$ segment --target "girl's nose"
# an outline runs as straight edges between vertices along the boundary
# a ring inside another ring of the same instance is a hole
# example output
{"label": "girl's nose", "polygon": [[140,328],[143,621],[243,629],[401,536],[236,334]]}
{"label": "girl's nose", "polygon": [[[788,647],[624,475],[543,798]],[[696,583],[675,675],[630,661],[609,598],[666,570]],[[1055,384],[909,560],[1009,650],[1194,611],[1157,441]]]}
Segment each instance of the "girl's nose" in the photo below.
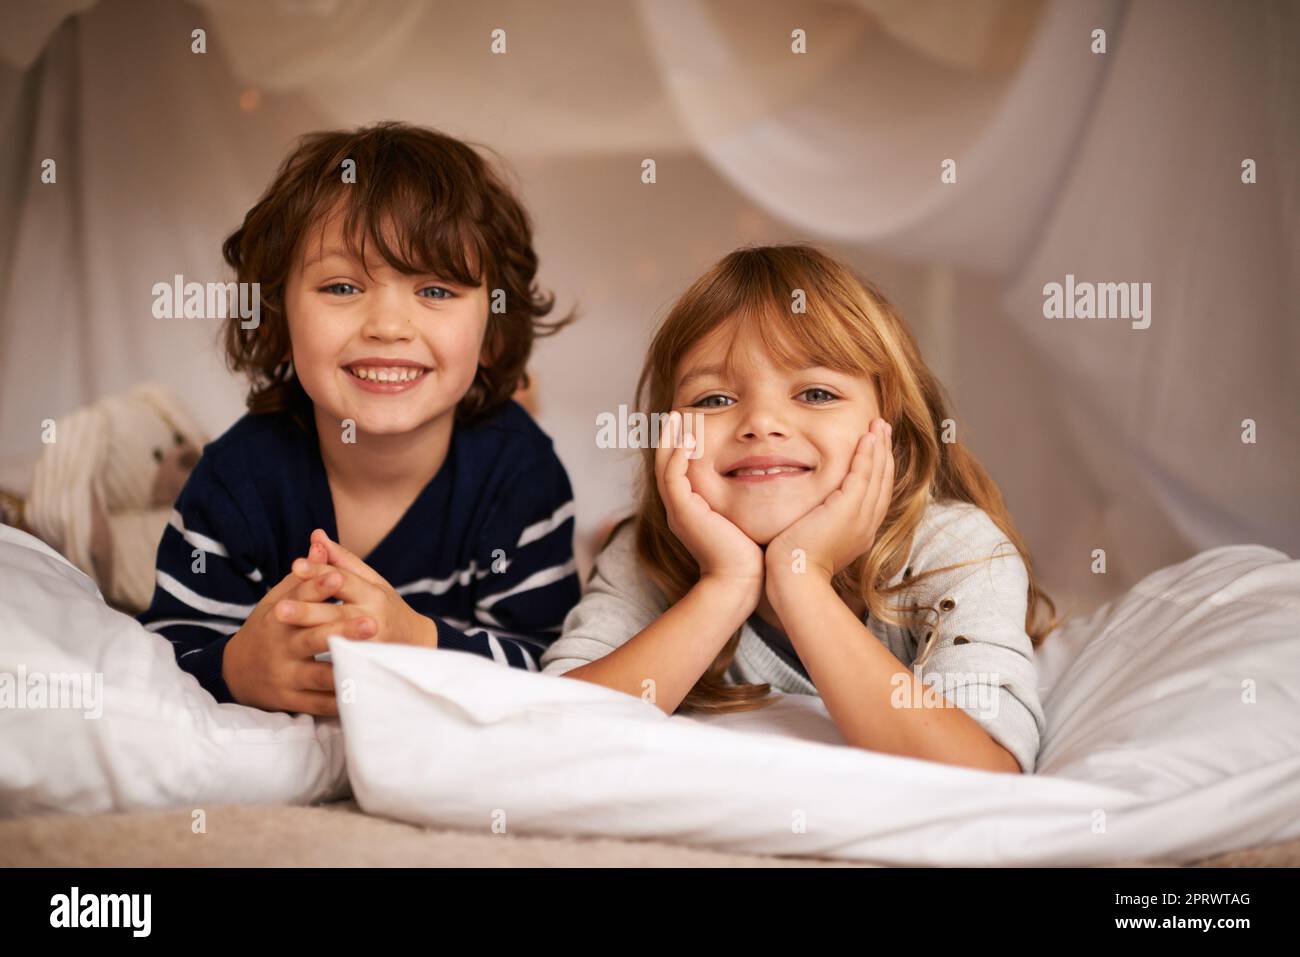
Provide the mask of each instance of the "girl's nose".
{"label": "girl's nose", "polygon": [[778,414],[767,405],[754,405],[743,415],[739,424],[738,433],[741,438],[752,439],[760,439],[772,436],[782,437],[788,434],[788,426]]}

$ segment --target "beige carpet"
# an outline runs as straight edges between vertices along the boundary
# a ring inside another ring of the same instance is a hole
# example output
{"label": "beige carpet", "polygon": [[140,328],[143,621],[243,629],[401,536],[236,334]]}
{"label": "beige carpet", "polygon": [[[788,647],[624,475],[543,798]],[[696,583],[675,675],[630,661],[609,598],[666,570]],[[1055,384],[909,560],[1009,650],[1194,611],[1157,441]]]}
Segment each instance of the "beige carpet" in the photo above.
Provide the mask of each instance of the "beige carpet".
{"label": "beige carpet", "polygon": [[[234,806],[208,809],[205,834],[193,834],[189,810],[84,816],[66,815],[38,816],[0,821],[0,866],[431,866],[454,867],[498,866],[521,867],[776,867],[875,866],[811,859],[721,853],[650,841],[531,837],[424,828],[363,814],[352,801],[312,807]],[[1300,866],[1300,840],[1278,844],[1236,851],[1197,862],[1196,866]],[[1122,866],[1153,866],[1161,862],[1132,862]]]}

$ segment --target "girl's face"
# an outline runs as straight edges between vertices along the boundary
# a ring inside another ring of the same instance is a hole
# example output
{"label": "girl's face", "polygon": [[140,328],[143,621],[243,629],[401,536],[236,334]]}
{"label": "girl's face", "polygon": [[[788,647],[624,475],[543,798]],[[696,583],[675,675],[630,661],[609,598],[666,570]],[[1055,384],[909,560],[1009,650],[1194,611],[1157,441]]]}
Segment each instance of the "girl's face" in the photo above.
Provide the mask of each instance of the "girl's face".
{"label": "girl's face", "polygon": [[[358,433],[397,434],[410,432],[452,411],[471,384],[477,370],[487,322],[487,303],[485,287],[469,288],[429,275],[404,275],[379,258],[364,266],[348,251],[337,215],[302,243],[296,266],[286,281],[285,301],[295,372],[319,412],[333,420],[353,419]],[[396,366],[391,360],[404,360],[415,365]],[[375,374],[362,379],[357,374],[365,369]]]}
{"label": "girl's face", "polygon": [[[731,344],[725,325],[704,338],[682,358],[675,383],[673,408],[687,415],[687,422],[703,421],[699,458],[689,460],[687,475],[695,491],[757,544],[764,545],[825,500],[844,481],[857,442],[880,412],[871,378],[820,367],[788,370],[775,366],[755,336],[740,336]],[[730,344],[735,370],[731,377],[723,369]],[[702,413],[702,420],[695,420],[691,413]]]}

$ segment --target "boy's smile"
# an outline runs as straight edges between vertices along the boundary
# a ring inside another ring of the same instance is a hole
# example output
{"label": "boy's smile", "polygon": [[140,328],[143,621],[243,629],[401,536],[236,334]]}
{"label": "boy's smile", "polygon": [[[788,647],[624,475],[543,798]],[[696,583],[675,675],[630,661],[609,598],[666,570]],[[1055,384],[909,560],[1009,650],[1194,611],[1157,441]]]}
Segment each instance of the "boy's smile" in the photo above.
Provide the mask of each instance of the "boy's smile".
{"label": "boy's smile", "polygon": [[728,323],[702,339],[682,359],[672,407],[685,413],[703,413],[703,434],[697,437],[703,453],[689,461],[687,475],[695,492],[757,544],[764,545],[825,500],[844,481],[858,440],[880,413],[873,383],[868,376],[816,366],[788,370],[776,366],[753,335],[733,336]]}
{"label": "boy's smile", "polygon": [[295,373],[312,400],[320,418],[335,423],[352,420],[358,432],[374,436],[410,433],[453,412],[475,378],[487,325],[487,298],[484,286],[468,287],[430,275],[407,275],[383,260],[360,262],[343,239],[341,217],[336,215],[304,240],[296,267],[288,278],[285,299]]}
{"label": "boy's smile", "polygon": [[423,380],[426,372],[430,371],[428,367],[412,361],[378,356],[371,356],[349,363],[345,363],[343,367],[352,374],[358,387],[381,394],[388,394],[407,391]]}

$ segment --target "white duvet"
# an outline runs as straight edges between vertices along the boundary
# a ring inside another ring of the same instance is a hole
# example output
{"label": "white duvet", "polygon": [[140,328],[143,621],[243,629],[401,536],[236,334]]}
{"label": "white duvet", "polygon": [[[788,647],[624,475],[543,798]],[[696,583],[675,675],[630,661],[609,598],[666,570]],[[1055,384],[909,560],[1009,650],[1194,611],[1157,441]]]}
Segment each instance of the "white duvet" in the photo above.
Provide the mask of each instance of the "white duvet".
{"label": "white duvet", "polygon": [[84,667],[104,674],[101,718],[65,710],[0,708],[0,812],[117,810],[239,801],[309,802],[353,793],[365,811],[418,823],[511,833],[648,838],[734,851],[832,857],[895,864],[1089,864],[1139,860],[1188,861],[1226,850],[1300,836],[1300,562],[1256,545],[1217,548],[1149,576],[1123,597],[1050,637],[1038,656],[1047,729],[1034,776],[987,773],[845,748],[818,698],[787,696],[763,711],[712,718],[667,717],[652,705],[575,679],[506,669],[465,653],[332,640],[342,714],[340,725],[216,703],[170,661],[170,645],[104,605],[86,577],[30,537],[0,526],[0,679],[19,670]]}
{"label": "white duvet", "polygon": [[340,723],[219,703],[177,665],[171,643],[106,605],[92,580],[37,538],[0,524],[0,815],[55,812],[87,813],[181,807],[199,811],[223,803],[285,802],[304,803],[348,795]]}

